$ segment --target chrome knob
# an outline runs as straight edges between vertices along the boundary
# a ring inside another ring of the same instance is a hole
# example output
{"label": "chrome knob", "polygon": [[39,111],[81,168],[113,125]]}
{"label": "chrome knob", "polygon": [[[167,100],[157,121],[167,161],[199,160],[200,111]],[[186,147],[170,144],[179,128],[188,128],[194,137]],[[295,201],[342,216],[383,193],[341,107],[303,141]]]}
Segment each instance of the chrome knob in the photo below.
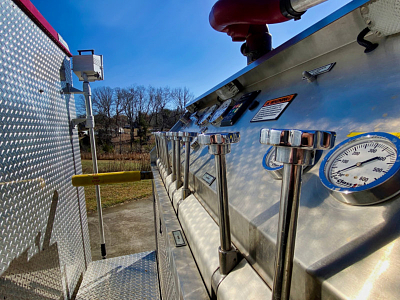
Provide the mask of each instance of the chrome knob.
{"label": "chrome knob", "polygon": [[231,149],[231,144],[240,142],[240,132],[232,132],[230,133],[210,133],[198,135],[198,140],[199,144],[204,145],[209,145],[209,153],[214,155],[218,155],[230,153]]}
{"label": "chrome knob", "polygon": [[326,131],[304,130],[271,129],[262,129],[260,133],[260,143],[270,145],[277,147],[276,154],[276,160],[282,163],[300,165],[312,165],[314,162],[315,154],[315,150],[326,150],[331,149],[334,145],[336,134],[335,132]]}
{"label": "chrome knob", "polygon": [[194,132],[184,132],[180,131],[179,133],[178,131],[178,135],[182,140],[184,142],[188,142],[192,141],[196,136],[197,138],[198,133]]}

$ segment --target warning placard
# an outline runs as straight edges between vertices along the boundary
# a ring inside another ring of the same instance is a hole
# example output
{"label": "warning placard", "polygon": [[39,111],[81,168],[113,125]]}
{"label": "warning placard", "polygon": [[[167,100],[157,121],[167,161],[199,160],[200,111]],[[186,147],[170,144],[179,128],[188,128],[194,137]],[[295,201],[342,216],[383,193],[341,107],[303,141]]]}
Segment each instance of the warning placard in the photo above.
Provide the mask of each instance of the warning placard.
{"label": "warning placard", "polygon": [[279,117],[291,102],[297,95],[298,94],[294,94],[286,96],[266,101],[259,111],[257,113],[252,119],[250,122],[259,122],[264,121],[275,120],[279,118]]}

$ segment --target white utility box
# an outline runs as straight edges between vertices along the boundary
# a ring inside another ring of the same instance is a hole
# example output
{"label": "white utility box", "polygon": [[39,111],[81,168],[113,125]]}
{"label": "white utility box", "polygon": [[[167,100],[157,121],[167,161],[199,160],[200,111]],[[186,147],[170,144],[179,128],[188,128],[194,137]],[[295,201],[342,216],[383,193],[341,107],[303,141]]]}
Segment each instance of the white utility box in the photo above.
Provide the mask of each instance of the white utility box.
{"label": "white utility box", "polygon": [[[94,50],[78,50],[79,55],[73,56],[73,70],[75,74],[76,74],[80,81],[84,81],[83,74],[86,74],[89,82],[104,80],[103,55],[94,55]],[[92,52],[88,55],[82,55],[82,52]]]}

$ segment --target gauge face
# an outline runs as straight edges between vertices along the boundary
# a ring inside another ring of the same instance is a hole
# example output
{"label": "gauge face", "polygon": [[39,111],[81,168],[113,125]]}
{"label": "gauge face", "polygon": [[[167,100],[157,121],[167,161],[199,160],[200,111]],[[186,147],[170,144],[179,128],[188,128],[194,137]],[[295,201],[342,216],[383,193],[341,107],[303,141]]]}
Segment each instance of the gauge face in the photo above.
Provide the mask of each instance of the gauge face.
{"label": "gauge face", "polygon": [[210,120],[211,123],[216,124],[221,121],[227,112],[231,105],[231,104],[233,101],[234,100],[230,99],[222,103],[222,104],[214,113]]}
{"label": "gauge face", "polygon": [[198,124],[200,125],[204,125],[207,124],[208,120],[210,117],[218,107],[218,105],[214,105],[207,110],[204,113],[201,117]]}
{"label": "gauge face", "polygon": [[[377,133],[373,132],[353,137],[346,140],[337,146],[328,153],[321,165],[320,172],[320,177],[323,184],[330,189],[336,192],[346,194],[354,193],[373,189],[377,187],[387,190],[385,193],[380,193],[378,202],[386,200],[389,197],[398,193],[398,188],[394,192],[392,186],[385,186],[387,181],[397,173],[400,166],[398,161],[400,140],[395,136],[385,133]],[[341,198],[355,198],[352,196],[342,196]],[[371,195],[365,195],[366,198],[371,198]],[[391,195],[386,195],[390,192],[388,190],[391,190]],[[363,203],[367,205],[372,203]],[[374,197],[377,197],[376,192]]]}

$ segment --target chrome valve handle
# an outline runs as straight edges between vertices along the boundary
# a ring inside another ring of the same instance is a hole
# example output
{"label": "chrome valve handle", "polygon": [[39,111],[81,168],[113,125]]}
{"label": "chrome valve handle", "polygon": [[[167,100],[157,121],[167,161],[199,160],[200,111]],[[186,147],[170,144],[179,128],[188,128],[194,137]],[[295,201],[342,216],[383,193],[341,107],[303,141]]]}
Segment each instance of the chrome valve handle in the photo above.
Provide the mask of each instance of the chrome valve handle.
{"label": "chrome valve handle", "polygon": [[[167,138],[171,141],[172,149],[172,156],[171,154],[172,160],[172,176],[171,180],[173,183],[176,179],[176,148],[175,137],[177,136],[177,132],[171,132],[171,131],[166,133]],[[168,155],[168,152],[167,153]]]}
{"label": "chrome valve handle", "polygon": [[198,134],[194,132],[178,132],[178,135],[181,140],[185,143],[185,156],[184,175],[184,179],[182,193],[182,199],[185,199],[190,194],[189,185],[189,176],[190,156],[190,144],[191,142]]}
{"label": "chrome valve handle", "polygon": [[237,264],[237,252],[232,248],[231,240],[228,195],[226,175],[226,162],[225,155],[231,151],[231,144],[240,142],[240,132],[234,132],[232,133],[211,133],[198,135],[198,142],[203,145],[208,145],[209,153],[215,156],[216,173],[217,195],[219,202],[219,217],[220,239],[221,247],[220,245],[219,250],[220,274],[225,275],[229,273]]}
{"label": "chrome valve handle", "polygon": [[163,158],[164,167],[165,167],[167,171],[167,175],[169,175],[172,173],[169,161],[168,150],[168,140],[167,133],[165,132],[160,132],[159,135],[161,143],[161,151]]}
{"label": "chrome valve handle", "polygon": [[275,129],[262,129],[260,133],[260,143],[275,146],[276,148],[276,160],[284,164],[280,203],[279,218],[279,222],[275,260],[275,272],[272,297],[273,300],[289,300],[295,243],[298,212],[302,178],[303,166],[314,164],[315,150],[327,150],[333,148],[336,135],[334,132],[324,131],[297,130]]}
{"label": "chrome valve handle", "polygon": [[181,177],[181,137],[179,136],[179,132],[174,132],[176,133],[173,138],[174,138],[175,150],[175,162],[176,178],[175,185],[177,191],[182,185],[183,185]]}

